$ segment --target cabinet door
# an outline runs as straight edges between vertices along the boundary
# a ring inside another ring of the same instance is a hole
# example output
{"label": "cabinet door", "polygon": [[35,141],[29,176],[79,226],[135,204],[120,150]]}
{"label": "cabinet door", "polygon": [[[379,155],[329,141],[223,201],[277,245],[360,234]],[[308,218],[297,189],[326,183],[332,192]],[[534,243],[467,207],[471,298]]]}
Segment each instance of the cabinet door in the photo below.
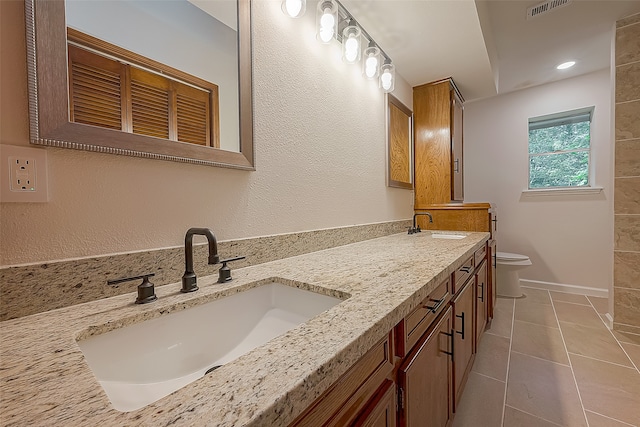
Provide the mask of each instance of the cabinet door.
{"label": "cabinet door", "polygon": [[452,164],[452,201],[464,201],[463,180],[463,107],[461,102],[452,88],[451,124]]}
{"label": "cabinet door", "polygon": [[414,174],[415,202],[413,206],[417,209],[426,208],[432,204],[443,204],[450,203],[452,193],[451,184],[452,180],[451,135],[446,130],[451,130],[451,83],[446,80],[438,82],[415,87],[413,92],[414,126]]}
{"label": "cabinet door", "polygon": [[487,281],[487,262],[483,260],[481,266],[476,271],[475,279],[476,289],[476,350],[481,336],[485,329],[487,322],[487,308],[488,304]]}
{"label": "cabinet door", "polygon": [[454,340],[455,345],[453,375],[454,379],[454,410],[461,396],[471,365],[474,347],[473,345],[474,337],[474,324],[475,292],[474,279],[473,277],[468,280],[463,288],[454,300],[452,304],[453,308]]}
{"label": "cabinet door", "polygon": [[363,412],[353,424],[354,427],[394,427],[397,425],[396,398],[396,390],[394,381],[387,380],[380,388],[377,394],[367,406]]}
{"label": "cabinet door", "polygon": [[427,425],[431,427],[446,427],[452,418],[451,391],[451,373],[452,365],[451,360],[452,344],[451,337],[452,333],[451,308],[448,308],[434,327],[425,333],[401,366],[398,375],[399,425],[405,427],[421,427]]}

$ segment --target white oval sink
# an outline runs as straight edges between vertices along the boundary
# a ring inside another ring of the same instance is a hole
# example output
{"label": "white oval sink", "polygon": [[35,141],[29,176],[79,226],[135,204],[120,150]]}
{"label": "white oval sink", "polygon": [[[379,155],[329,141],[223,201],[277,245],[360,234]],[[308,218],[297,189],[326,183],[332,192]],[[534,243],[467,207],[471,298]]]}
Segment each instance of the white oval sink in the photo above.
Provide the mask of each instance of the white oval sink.
{"label": "white oval sink", "polygon": [[200,378],[213,367],[223,365],[301,324],[341,302],[341,299],[277,283],[268,283],[224,298],[82,340],[77,343],[84,354],[88,364],[102,386],[115,409],[126,412],[141,408]]}
{"label": "white oval sink", "polygon": [[466,238],[467,236],[466,234],[452,233],[434,233],[432,232],[431,236],[432,238],[441,239],[456,239],[454,240]]}

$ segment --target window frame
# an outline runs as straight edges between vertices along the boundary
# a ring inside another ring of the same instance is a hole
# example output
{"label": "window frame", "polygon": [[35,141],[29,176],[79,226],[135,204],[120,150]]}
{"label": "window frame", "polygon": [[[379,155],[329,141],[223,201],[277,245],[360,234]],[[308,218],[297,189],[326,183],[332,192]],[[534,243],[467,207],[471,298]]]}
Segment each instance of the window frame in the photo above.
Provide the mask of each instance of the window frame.
{"label": "window frame", "polygon": [[[595,110],[595,106],[592,106],[583,108],[565,111],[548,115],[532,117],[528,118],[527,139],[527,151],[528,155],[527,170],[527,192],[543,192],[569,190],[582,191],[592,188],[599,189],[593,185],[592,156],[592,131],[593,115]],[[578,153],[581,152],[587,152],[587,185],[561,186],[531,187],[531,164],[532,158],[537,157],[555,155],[560,155],[570,153]],[[529,134],[531,130],[550,128],[573,123],[582,123],[586,121],[589,123],[589,147],[566,150],[560,150],[547,152],[533,153],[530,152],[530,143]]]}

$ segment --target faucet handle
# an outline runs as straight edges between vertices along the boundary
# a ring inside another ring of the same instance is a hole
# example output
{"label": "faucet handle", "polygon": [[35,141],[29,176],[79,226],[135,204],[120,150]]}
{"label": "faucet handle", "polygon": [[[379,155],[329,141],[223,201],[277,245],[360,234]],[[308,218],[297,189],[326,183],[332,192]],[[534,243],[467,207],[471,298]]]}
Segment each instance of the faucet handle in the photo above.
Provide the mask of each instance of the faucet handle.
{"label": "faucet handle", "polygon": [[152,275],[147,275],[143,276],[143,282],[137,287],[138,295],[135,301],[136,304],[144,304],[152,302],[157,300],[157,296],[155,295],[155,291],[154,284],[150,282],[148,278],[155,274],[150,274]]}
{"label": "faucet handle", "polygon": [[222,260],[219,261],[223,264],[219,270],[219,274],[218,283],[224,283],[232,280],[231,273],[231,269],[227,265],[228,262],[236,261],[238,260],[245,259],[245,256],[236,257]]}
{"label": "faucet handle", "polygon": [[149,277],[155,276],[154,272],[147,274],[136,276],[107,281],[107,285],[116,285],[121,283],[138,279],[143,279],[143,282],[137,287],[138,295],[135,301],[136,304],[143,304],[152,302],[158,299],[156,298],[154,284],[149,281]]}

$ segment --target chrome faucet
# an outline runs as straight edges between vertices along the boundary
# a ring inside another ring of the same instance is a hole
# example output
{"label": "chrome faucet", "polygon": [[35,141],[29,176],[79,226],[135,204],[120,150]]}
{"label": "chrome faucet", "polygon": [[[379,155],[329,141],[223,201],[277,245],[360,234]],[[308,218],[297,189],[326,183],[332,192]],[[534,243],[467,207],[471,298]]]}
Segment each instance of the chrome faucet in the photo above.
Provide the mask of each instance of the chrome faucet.
{"label": "chrome faucet", "polygon": [[416,225],[416,217],[420,215],[425,215],[429,217],[429,222],[433,224],[433,219],[431,214],[429,212],[425,212],[423,213],[415,213],[413,217],[413,226],[408,230],[408,234],[420,233],[421,231],[420,227]]}
{"label": "chrome faucet", "polygon": [[206,228],[190,228],[185,235],[185,272],[182,278],[182,285],[181,292],[186,293],[198,290],[196,274],[194,273],[193,262],[193,235],[203,235],[207,238],[209,253],[208,264],[212,265],[220,262],[218,253],[217,252],[217,241],[215,236],[211,230]]}

